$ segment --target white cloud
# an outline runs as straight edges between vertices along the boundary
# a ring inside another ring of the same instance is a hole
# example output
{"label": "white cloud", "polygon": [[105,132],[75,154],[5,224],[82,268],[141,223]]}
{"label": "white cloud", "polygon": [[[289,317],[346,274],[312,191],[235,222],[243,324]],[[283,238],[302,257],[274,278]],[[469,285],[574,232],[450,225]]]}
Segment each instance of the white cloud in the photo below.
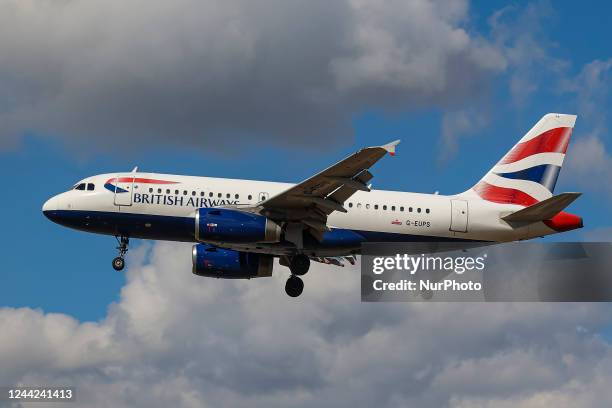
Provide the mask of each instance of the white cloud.
{"label": "white cloud", "polygon": [[[505,85],[508,89],[512,110],[522,110],[530,106],[529,100],[539,91],[553,87],[551,78],[558,78],[565,74],[569,62],[554,56],[552,51],[557,46],[547,38],[546,27],[554,16],[554,9],[546,2],[532,2],[522,6],[507,6],[493,13],[488,20],[490,36],[486,49],[493,50],[500,58],[495,58],[480,51],[484,59],[500,64],[498,68],[506,71]],[[488,95],[473,92],[470,100],[462,101],[455,106],[445,109],[442,122],[441,148],[438,161],[442,163],[454,157],[458,150],[460,139],[480,132],[487,127],[498,112],[505,107],[498,101],[493,105]],[[507,121],[507,116],[497,116],[496,121]]]}
{"label": "white cloud", "polygon": [[138,0],[129,2],[101,1],[7,0],[0,3],[0,90],[0,148],[12,146],[25,131],[58,137],[82,151],[104,148],[112,149],[120,140],[125,151],[146,143],[178,144],[221,150],[218,140],[224,135],[252,143],[269,142],[310,146],[313,140],[342,142],[350,135],[351,116],[367,107],[402,109],[414,106],[442,106],[471,97],[505,66],[505,58],[484,38],[467,31],[464,24],[468,16],[467,1],[391,1],[353,0],[293,2],[271,0],[255,3],[243,0],[218,1],[180,0],[169,2]]}
{"label": "white cloud", "polygon": [[612,156],[608,153],[606,148],[602,141],[598,136],[592,134],[587,136],[583,136],[572,143],[568,151],[566,169],[570,179],[577,184],[594,192],[608,194],[612,197],[612,185],[606,181],[612,179]]}
{"label": "white cloud", "polygon": [[439,156],[439,162],[443,163],[455,156],[459,148],[459,139],[462,137],[471,136],[488,125],[489,121],[489,115],[486,109],[480,106],[480,109],[470,108],[454,111],[445,112],[442,119],[442,127],[441,148]]}
{"label": "white cloud", "polygon": [[195,277],[189,270],[189,245],[161,243],[152,246],[144,245],[131,252],[126,284],[117,303],[111,306],[105,319],[98,322],[80,323],[69,316],[28,309],[0,308],[1,384],[75,384],[80,402],[88,406],[138,407],[173,406],[296,407],[317,405],[336,406],[489,406],[517,401],[528,407],[534,401],[586,401],[609,395],[602,383],[611,379],[612,362],[610,346],[593,331],[608,321],[609,306],[593,304],[364,304],[359,301],[359,272],[354,268],[316,267],[305,276],[306,288],[301,299],[289,299],[282,290],[288,272],[280,267],[272,278],[247,281],[228,281]]}
{"label": "white cloud", "polygon": [[555,11],[552,5],[544,0],[539,2],[531,2],[524,7],[508,6],[494,13],[489,19],[493,37],[497,47],[504,55],[510,68],[509,89],[513,104],[518,108],[529,106],[528,102],[531,96],[541,88],[546,88],[551,85],[551,77],[557,77],[563,75],[568,65],[567,61],[556,57],[551,53],[552,49],[557,48],[557,44],[549,39],[545,28],[554,20]]}
{"label": "white cloud", "polygon": [[612,198],[612,185],[608,182],[612,177],[612,156],[606,146],[605,141],[610,139],[608,135],[608,117],[607,108],[610,94],[609,89],[612,78],[612,59],[605,61],[596,60],[584,65],[578,75],[563,82],[564,92],[576,94],[578,108],[580,116],[580,129],[588,129],[575,137],[568,150],[566,170],[570,179],[578,185],[593,192],[606,194],[608,198]]}

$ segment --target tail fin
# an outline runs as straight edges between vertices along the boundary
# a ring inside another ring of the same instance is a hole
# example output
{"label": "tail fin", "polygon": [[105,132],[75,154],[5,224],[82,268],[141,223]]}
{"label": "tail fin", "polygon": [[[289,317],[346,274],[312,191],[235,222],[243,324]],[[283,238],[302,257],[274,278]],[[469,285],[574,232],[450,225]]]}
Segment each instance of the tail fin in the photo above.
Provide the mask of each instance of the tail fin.
{"label": "tail fin", "polygon": [[577,115],[549,113],[543,116],[495,166],[470,190],[464,194],[475,194],[481,198],[488,201],[529,206],[551,197],[563,162]]}

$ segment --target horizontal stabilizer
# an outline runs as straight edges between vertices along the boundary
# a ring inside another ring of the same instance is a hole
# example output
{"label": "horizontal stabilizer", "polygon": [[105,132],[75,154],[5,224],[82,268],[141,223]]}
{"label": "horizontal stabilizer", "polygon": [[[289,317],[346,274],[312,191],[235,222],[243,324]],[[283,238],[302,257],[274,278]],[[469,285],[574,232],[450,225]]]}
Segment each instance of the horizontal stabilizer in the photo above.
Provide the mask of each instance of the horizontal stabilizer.
{"label": "horizontal stabilizer", "polygon": [[567,193],[564,193],[554,196],[530,206],[508,215],[501,218],[504,220],[510,222],[536,222],[550,219],[560,212],[580,196],[582,193],[574,192]]}

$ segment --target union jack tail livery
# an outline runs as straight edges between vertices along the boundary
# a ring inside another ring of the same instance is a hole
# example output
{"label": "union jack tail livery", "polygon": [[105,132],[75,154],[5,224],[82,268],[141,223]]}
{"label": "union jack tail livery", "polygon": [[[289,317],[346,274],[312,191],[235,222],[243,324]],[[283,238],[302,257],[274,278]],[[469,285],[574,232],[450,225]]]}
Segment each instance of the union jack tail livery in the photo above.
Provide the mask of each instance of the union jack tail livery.
{"label": "union jack tail livery", "polygon": [[543,116],[519,141],[472,189],[481,199],[493,202],[505,204],[516,204],[524,206],[529,206],[545,200],[551,198],[565,156],[576,119],[576,115],[550,113]]}

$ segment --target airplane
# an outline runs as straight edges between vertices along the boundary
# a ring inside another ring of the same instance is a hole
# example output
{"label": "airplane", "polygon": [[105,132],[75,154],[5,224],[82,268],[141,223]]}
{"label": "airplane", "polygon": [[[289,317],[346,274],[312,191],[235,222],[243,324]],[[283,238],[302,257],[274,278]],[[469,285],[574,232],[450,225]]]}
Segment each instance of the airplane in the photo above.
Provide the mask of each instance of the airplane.
{"label": "airplane", "polygon": [[563,232],[583,227],[582,217],[563,211],[581,193],[553,193],[576,120],[576,115],[549,113],[544,116],[470,190],[454,195],[426,194],[372,189],[370,168],[388,153],[394,156],[399,140],[380,146],[364,148],[298,184],[148,173],[137,171],[97,175],[81,180],[69,190],[53,197],[44,203],[42,210],[45,216],[55,223],[78,230],[115,236],[118,242],[118,256],[111,262],[115,270],[123,270],[130,238],[192,242],[192,271],[195,275],[220,278],[246,279],[271,276],[275,257],[292,272],[284,288],[290,297],[299,297],[305,287],[301,278],[309,269],[311,261],[342,266],[346,260],[353,265],[363,242],[480,242],[497,243],[524,240]]}

